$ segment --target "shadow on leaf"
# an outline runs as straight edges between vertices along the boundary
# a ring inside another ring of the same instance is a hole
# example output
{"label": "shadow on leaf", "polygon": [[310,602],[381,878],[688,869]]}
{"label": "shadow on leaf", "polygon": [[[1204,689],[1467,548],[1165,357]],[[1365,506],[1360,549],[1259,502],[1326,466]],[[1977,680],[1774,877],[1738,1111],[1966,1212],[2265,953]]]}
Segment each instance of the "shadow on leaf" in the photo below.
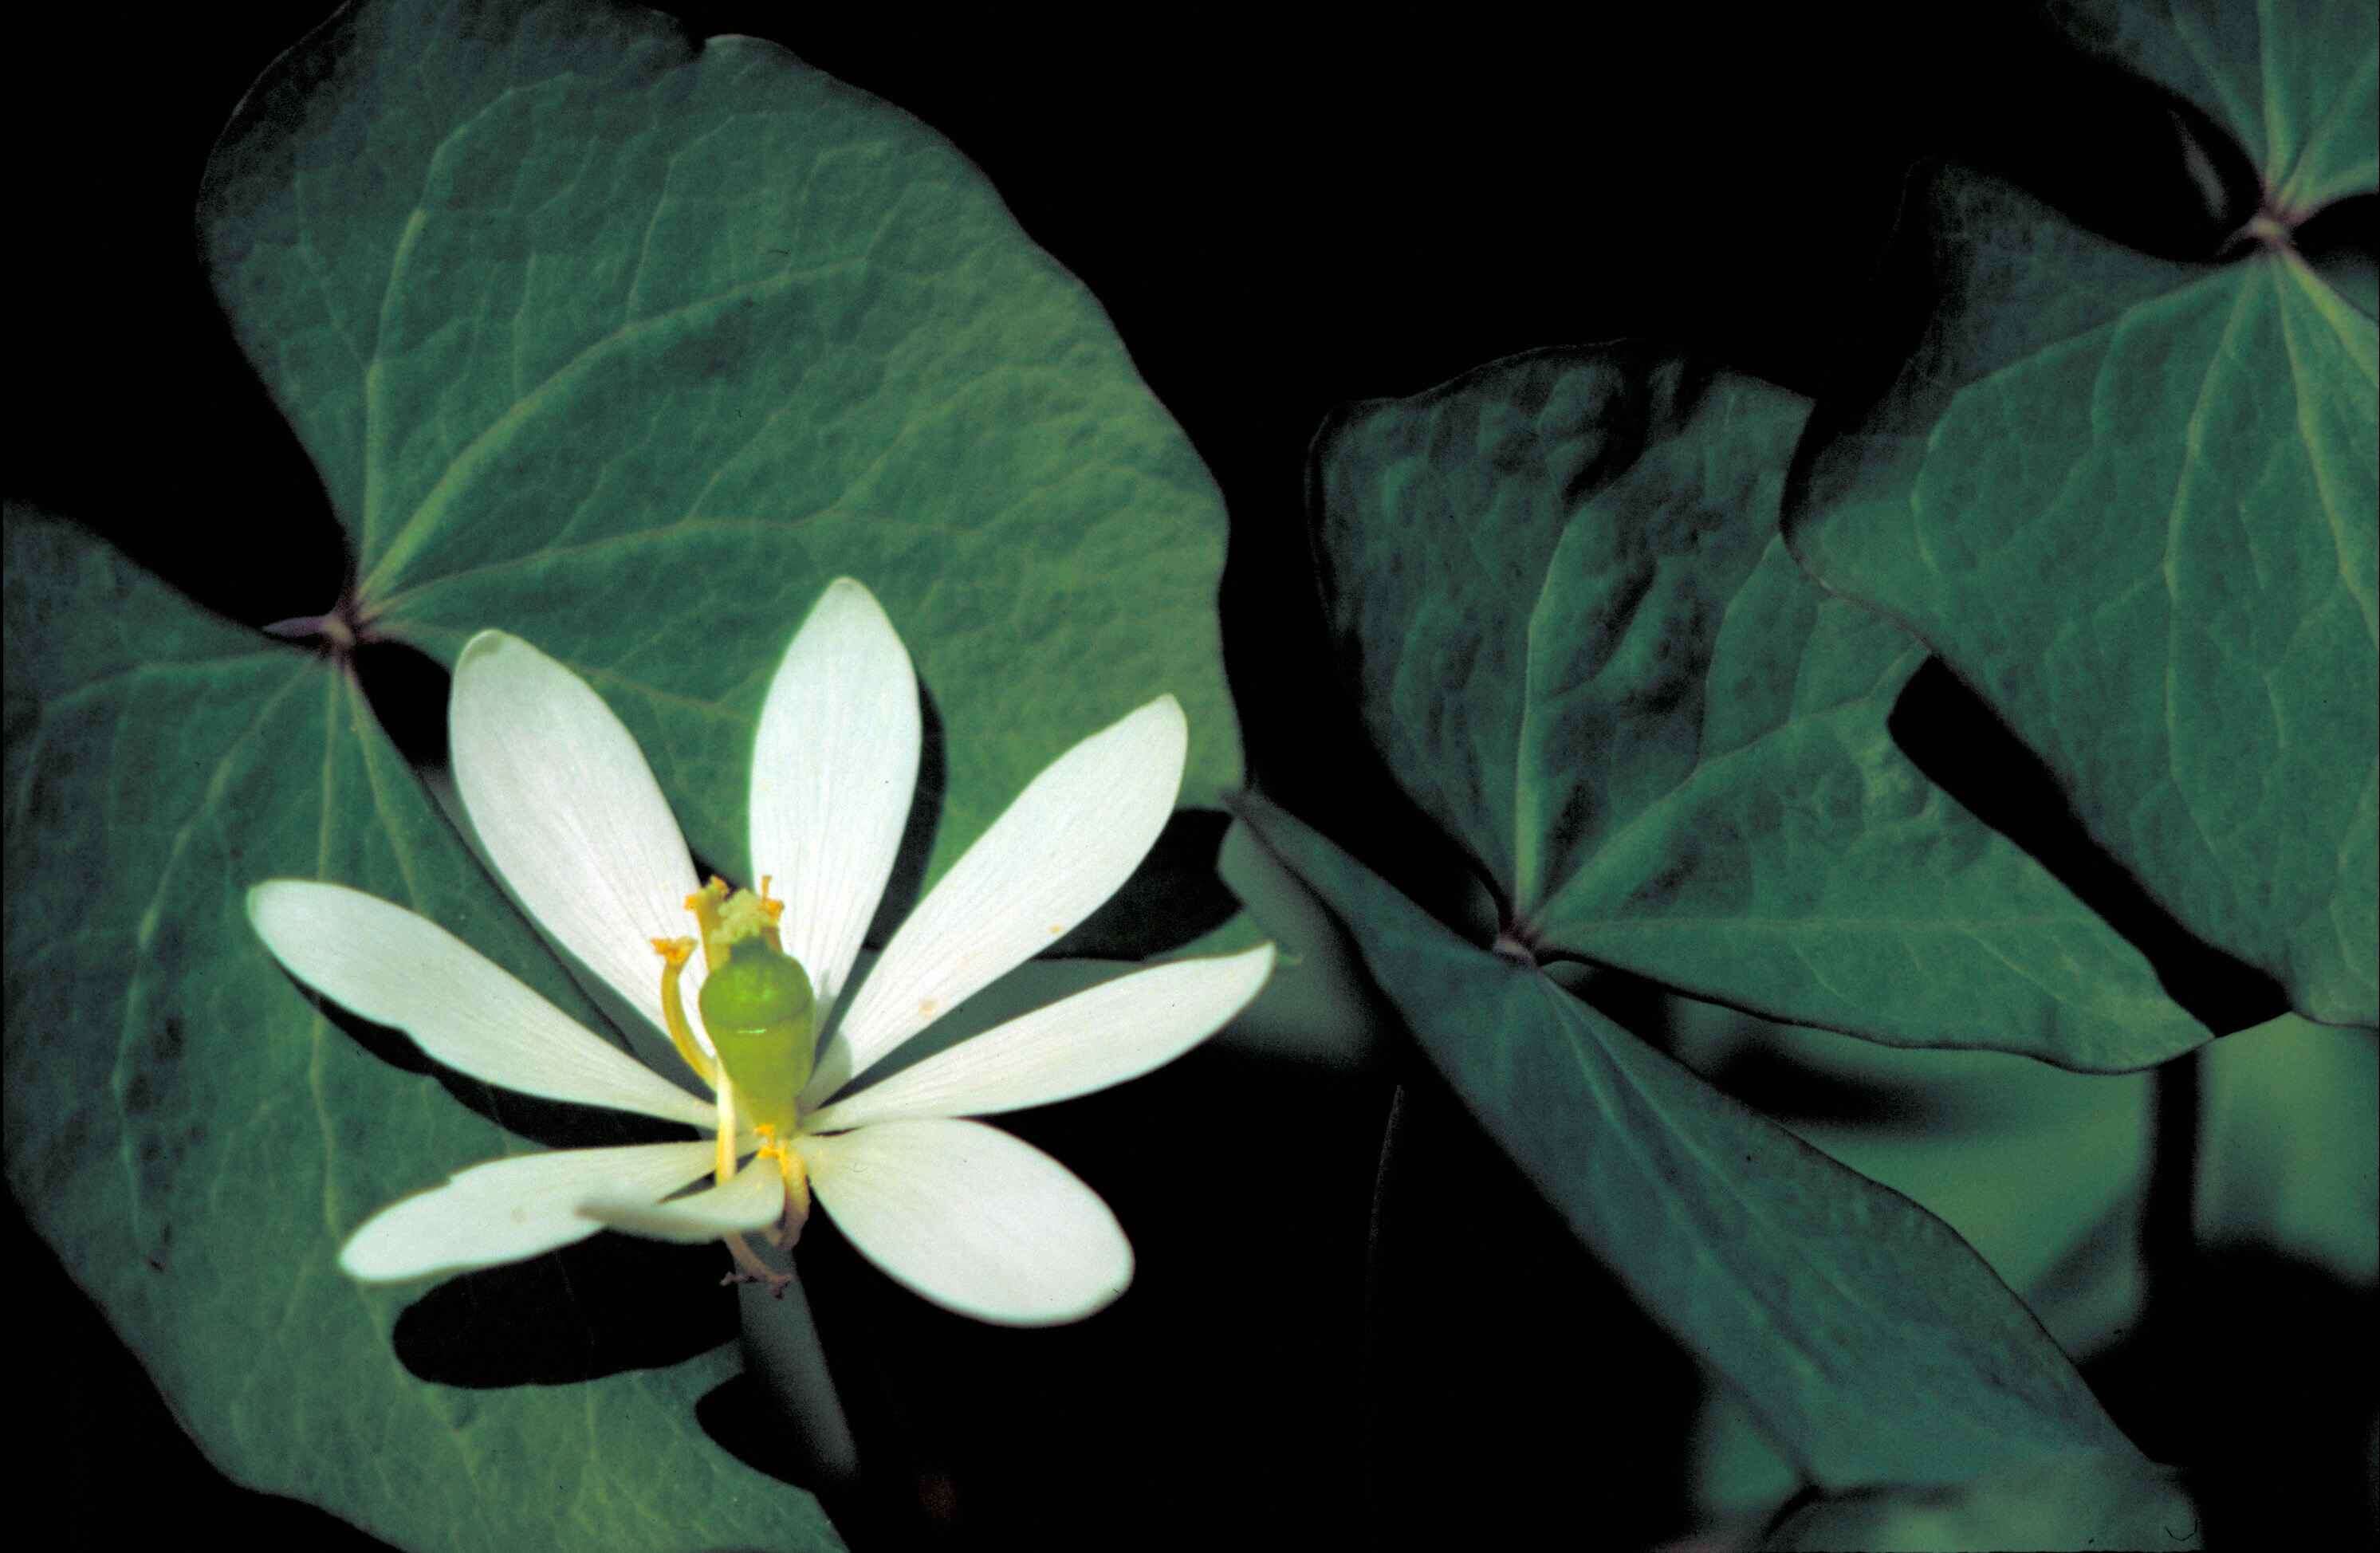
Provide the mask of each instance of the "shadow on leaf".
{"label": "shadow on leaf", "polygon": [[1172,816],[1148,854],[1114,894],[1038,957],[1047,959],[1085,958],[1135,961],[1179,947],[1224,924],[1240,906],[1217,872],[1217,859],[1231,818],[1218,809],[1180,809]]}
{"label": "shadow on leaf", "polygon": [[2142,952],[2172,1000],[2218,1035],[2244,1029],[2287,1012],[2286,996],[2277,979],[2192,934],[2154,901],[2143,885],[2087,833],[2046,765],[2014,735],[1974,691],[1959,680],[1939,658],[1929,657],[1903,687],[1887,724],[1894,742],[1921,772],[1983,821],[2020,846]]}
{"label": "shadow on leaf", "polygon": [[458,1104],[515,1134],[551,1148],[587,1147],[685,1140],[687,1129],[670,1122],[597,1107],[548,1099],[492,1086],[431,1061],[402,1030],[366,1020],[291,978],[291,984],[303,993],[324,1019],[372,1056],[400,1071],[432,1077]]}
{"label": "shadow on leaf", "polygon": [[400,1315],[393,1336],[396,1354],[411,1374],[429,1382],[476,1389],[586,1381],[627,1371],[674,1365],[732,1339],[736,1333],[735,1300],[719,1282],[728,1262],[716,1245],[676,1246],[613,1233],[602,1233],[537,1259],[452,1277],[428,1292]]}

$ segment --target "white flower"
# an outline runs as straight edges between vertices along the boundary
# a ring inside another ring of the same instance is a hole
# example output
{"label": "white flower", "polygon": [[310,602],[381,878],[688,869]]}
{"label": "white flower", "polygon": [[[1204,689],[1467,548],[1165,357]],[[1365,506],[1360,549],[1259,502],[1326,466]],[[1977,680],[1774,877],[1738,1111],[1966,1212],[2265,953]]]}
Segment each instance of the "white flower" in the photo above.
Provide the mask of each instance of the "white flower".
{"label": "white flower", "polygon": [[[860,1251],[925,1297],[982,1320],[1034,1325],[1080,1318],[1114,1299],[1132,1276],[1130,1244],[1098,1195],[1037,1148],[966,1117],[1055,1101],[1132,1078],[1173,1059],[1231,1019],[1269,974],[1271,947],[1134,972],[998,1026],[842,1099],[835,1094],[937,1018],[1075,926],[1124,882],[1172,812],[1187,735],[1179,704],[1163,696],[1079,744],[1042,772],[944,876],[893,937],[837,1022],[830,1024],[893,864],[917,778],[921,736],[915,679],[905,649],[871,593],[846,578],[829,586],[787,650],[761,710],[750,795],[752,860],[783,897],[698,884],[682,834],[633,738],[589,686],[529,645],[496,631],[475,636],[456,664],[450,711],[452,761],[462,801],[492,862],[549,935],[673,1041],[715,1096],[703,1101],[589,1032],[457,938],[410,911],[334,884],[272,880],[249,893],[255,930],[292,976],[366,1018],[406,1030],[431,1057],[488,1083],[540,1097],[611,1107],[703,1128],[707,1141],[543,1152],[481,1164],[376,1213],[347,1240],[340,1263],[359,1280],[394,1280],[519,1260],[613,1227],[672,1240],[725,1240],[748,1276],[770,1276],[742,1237],[758,1232],[787,1244],[815,1195]],[[775,977],[758,1004],[701,998],[710,969],[743,952]],[[723,1062],[713,1026],[740,1005],[762,1009],[767,1037],[730,1031]],[[672,1008],[684,991],[705,1014],[701,1025]],[[808,1040],[828,1032],[810,1072]],[[816,1016],[801,1018],[805,976]]]}

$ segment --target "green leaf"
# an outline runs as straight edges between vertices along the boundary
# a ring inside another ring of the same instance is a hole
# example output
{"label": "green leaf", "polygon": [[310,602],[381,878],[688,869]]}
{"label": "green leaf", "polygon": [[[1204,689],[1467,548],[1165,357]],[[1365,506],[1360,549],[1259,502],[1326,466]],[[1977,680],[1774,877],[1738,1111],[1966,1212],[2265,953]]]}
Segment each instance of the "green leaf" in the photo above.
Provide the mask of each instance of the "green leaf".
{"label": "green leaf", "polygon": [[1353,665],[1366,725],[1416,802],[1468,848],[1505,897],[1512,932],[1540,952],[1586,957],[1775,1017],[1898,1044],[1992,1047],[2080,1069],[2123,1070],[2158,1062],[2207,1038],[2205,1030],[2166,998],[2145,959],[2035,863],[1928,782],[1892,743],[1886,719],[1925,649],[1888,623],[1823,595],[1792,566],[1774,531],[1784,470],[1807,406],[1786,392],[1645,349],[1517,356],[1416,397],[1360,405],[1326,427],[1316,450],[1318,519],[1333,620]]}
{"label": "green leaf", "polygon": [[1445,1078],[1580,1236],[1627,1283],[1642,1305],[1742,1390],[1760,1422],[1822,1486],[1958,1481],[2071,1450],[2136,1455],[2037,1323],[1971,1250],[1934,1217],[1818,1153],[1609,1021],[1535,970],[1461,940],[1311,830],[1259,799],[1244,800],[1243,816],[1346,924],[1366,968]]}
{"label": "green leaf", "polygon": [[[598,1029],[581,995],[464,849],[364,706],[351,674],[208,614],[85,534],[42,517],[10,513],[6,535],[6,1165],[10,1188],[218,1467],[249,1486],[305,1498],[399,1545],[440,1548],[836,1547],[835,1535],[810,1497],[747,1469],[704,1437],[695,1404],[737,1368],[726,1348],[570,1384],[437,1384],[410,1372],[424,1341],[470,1340],[471,1334],[398,1330],[417,1291],[362,1286],[337,1271],[334,1251],[365,1215],[457,1168],[525,1147],[456,1096],[517,1122],[533,1105],[392,1065],[334,1025],[273,964],[247,924],[246,891],[265,876],[334,878],[422,912]],[[444,1304],[448,1317],[575,1332],[601,1301],[546,1258],[514,1292],[539,1292],[550,1305],[504,1312]],[[686,1264],[686,1296],[644,1313],[668,1349],[671,1326],[726,1335],[714,1267]]]}
{"label": "green leaf", "polygon": [[1217,1040],[1266,1055],[1356,1069],[1370,1068],[1379,1061],[1379,1013],[1344,932],[1313,894],[1251,831],[1245,820],[1235,819],[1225,834],[1217,864],[1222,879],[1246,909],[1245,915],[1279,951],[1272,972],[1254,1001],[1218,1035]]}
{"label": "green leaf", "polygon": [[2078,1553],[2087,1550],[2171,1549],[2178,1553],[2204,1547],[2201,1517],[2173,1469],[2151,1466],[2134,1455],[2075,1454],[1956,1486],[1867,1491],[1811,1504],[1791,1514],[1761,1546],[1774,1553],[1885,1547],[1912,1553],[1982,1553],[2017,1547]]}
{"label": "green leaf", "polygon": [[1804,1486],[1801,1475],[1761,1430],[1738,1394],[1721,1387],[1708,1390],[1703,1400],[1688,1449],[1693,1506],[1697,1518],[1706,1523],[1751,1521],[1755,1526],[1765,1526]]}
{"label": "green leaf", "polygon": [[[1993,1051],[1899,1050],[1823,1031],[1798,1029],[1678,998],[1664,1019],[1673,1056],[1730,1094],[1781,1103],[1769,1114],[1803,1141],[1941,1219],[2022,1298],[2064,1353],[2084,1361],[2136,1328],[2148,1292],[2140,1228],[2150,1172],[2151,1104],[2156,1074],[2081,1074]],[[1739,1399],[1722,1389],[1706,1397],[1693,1451],[1696,1507],[1706,1518],[1772,1512],[1802,1487],[1801,1479],[1751,1421]],[[2190,1061],[2219,1061],[2247,1034],[2204,1046]]]}
{"label": "green leaf", "polygon": [[2263,0],[2255,6],[2228,5],[2219,0],[2066,0],[2057,10],[2087,47],[2101,52],[2196,104],[2233,135],[2259,176],[2270,211],[2301,216],[2380,184],[2380,31],[2371,8],[2356,0]]}
{"label": "green leaf", "polygon": [[876,591],[908,646],[937,716],[948,782],[927,877],[944,868],[1052,757],[1140,703],[1171,690],[1187,712],[1192,740],[1183,801],[1211,804],[1240,770],[1214,613],[1225,526],[1219,492],[1085,289],[1028,241],[978,171],[921,123],[750,37],[691,42],[659,14],[616,4],[388,0],[345,8],[273,66],[237,111],[209,160],[200,218],[209,273],[240,341],[311,455],[357,555],[355,610],[376,635],[418,645],[449,664],[473,630],[500,625],[534,642],[596,686],[637,734],[699,855],[733,868],[745,859],[746,757],[767,675],[825,582],[850,574]]}
{"label": "green leaf", "polygon": [[2232,127],[2265,180],[2264,226],[2233,263],[2196,265],[2154,260],[2090,235],[2010,188],[1955,166],[1937,171],[1914,201],[1908,239],[1931,256],[1943,310],[1877,402],[1814,431],[1787,521],[1795,554],[1827,587],[1886,611],[1913,629],[2046,759],[2089,830],[2189,930],[2278,977],[2294,1010],[2325,1023],[2380,1024],[2380,602],[2375,602],[2375,511],[2380,511],[2380,362],[2373,320],[2289,246],[2291,224],[2326,202],[2374,190],[2375,30],[2371,6],[2120,8],[2122,52]]}
{"label": "green leaf", "polygon": [[2213,1045],[2201,1057],[2204,1113],[2193,1211],[2197,1234],[2210,1245],[2264,1245],[2324,1268],[2338,1277],[2367,1290],[2380,1282],[2380,1049],[2369,1037],[2285,1016]]}
{"label": "green leaf", "polygon": [[[1866,1177],[1902,1194],[1949,1224],[2028,1305],[2066,1353],[2087,1357],[2136,1321],[2145,1292],[2139,1219],[2149,1179],[2154,1074],[2082,1074],[1993,1051],[1900,1050],[1676,1000],[1666,1021],[1672,1056],[1734,1095],[1781,1101],[1771,1116],[1800,1138]],[[2193,1060],[2204,1062],[2244,1036],[2209,1044]]]}

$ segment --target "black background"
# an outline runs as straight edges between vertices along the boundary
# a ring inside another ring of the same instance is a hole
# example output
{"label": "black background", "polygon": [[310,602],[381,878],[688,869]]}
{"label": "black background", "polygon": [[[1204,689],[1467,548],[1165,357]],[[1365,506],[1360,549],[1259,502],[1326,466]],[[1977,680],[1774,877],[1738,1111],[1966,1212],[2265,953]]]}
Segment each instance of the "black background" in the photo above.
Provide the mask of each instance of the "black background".
{"label": "black background", "polygon": [[[1910,159],[1946,152],[1992,163],[2143,244],[2186,251],[2217,224],[2188,188],[2157,112],[2005,12],[1969,20],[1672,6],[1549,22],[1532,9],[1372,7],[1331,22],[1246,16],[1101,24],[710,4],[679,8],[694,32],[752,31],[926,119],[979,164],[1033,237],[1087,283],[1226,491],[1233,530],[1224,596],[1230,665],[1259,779],[1387,865],[1427,875],[1429,859],[1397,856],[1396,809],[1311,667],[1324,660],[1301,506],[1305,446],[1321,417],[1348,399],[1414,392],[1511,350],[1625,335],[1677,341],[1815,394],[1888,354],[1912,305],[1882,262]],[[1417,1082],[1400,1122],[1408,1187],[1378,1253],[1394,1275],[1366,1322],[1374,1188],[1390,1082],[1204,1052],[1095,1103],[1049,1108],[1017,1125],[1101,1188],[1141,1248],[1140,1281],[1116,1310],[1077,1329],[1021,1335],[972,1327],[904,1296],[819,1228],[804,1259],[880,1486],[833,1507],[847,1534],[872,1546],[1344,1546],[1365,1524],[1383,1543],[1512,1545],[1515,1526],[1553,1522],[1571,1545],[1635,1546],[1686,1533],[1682,1443],[1699,1385],[1684,1358],[1631,1307],[1443,1096]],[[198,268],[190,212],[209,141],[251,79],[328,7],[256,6],[49,13],[13,53],[19,186],[8,491],[96,528],[223,612],[255,624],[330,606],[346,560],[310,467],[230,343]],[[373,1546],[312,1508],[243,1492],[215,1475],[12,1204],[11,1244],[35,1450],[16,1474],[94,1547],[200,1530],[265,1545]],[[2124,1423],[2166,1459],[2250,1459],[2303,1476],[2304,1439],[2325,1441],[2321,1482],[2341,1492],[2367,1404],[2315,1373],[2372,1366],[2346,1335],[2369,1307],[2301,1268],[2231,1266],[2159,1309],[2164,1326],[2092,1372]],[[605,1318],[606,1356],[534,1353],[521,1376],[453,1375],[488,1384],[642,1360],[626,1294]],[[794,1470],[734,1389],[705,1402],[705,1425],[759,1465]],[[432,1295],[408,1315],[407,1362],[492,1341]],[[587,1268],[630,1292],[685,1277],[687,1264],[598,1242]],[[1972,767],[1995,733],[1936,675],[1927,726],[1958,728]],[[2276,1352],[2228,1335],[2281,1296],[2302,1314]]]}

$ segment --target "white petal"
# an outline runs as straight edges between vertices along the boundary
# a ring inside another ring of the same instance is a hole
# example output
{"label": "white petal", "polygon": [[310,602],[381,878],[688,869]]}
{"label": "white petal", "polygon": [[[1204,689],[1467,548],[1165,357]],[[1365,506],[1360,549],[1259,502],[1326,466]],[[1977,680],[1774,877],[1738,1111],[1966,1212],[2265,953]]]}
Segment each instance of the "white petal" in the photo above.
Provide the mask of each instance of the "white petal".
{"label": "white petal", "polygon": [[977,1115],[1048,1103],[1091,1092],[1141,1075],[1174,1059],[1222,1026],[1256,994],[1271,969],[1275,951],[1269,944],[1234,956],[1176,962],[1125,975],[994,1027],[816,1113],[802,1122],[807,1130],[835,1131],[902,1118]]}
{"label": "white petal", "polygon": [[[662,1030],[660,962],[650,940],[694,935],[695,922],[683,903],[698,885],[684,838],[639,749],[618,718],[583,680],[528,643],[500,632],[483,630],[468,643],[455,667],[450,707],[451,758],[457,789],[482,846],[524,906],[558,942]],[[699,978],[699,959],[686,977],[686,999],[690,1010]]]}
{"label": "white petal", "polygon": [[589,1194],[623,1200],[654,1200],[698,1178],[712,1162],[714,1144],[704,1141],[552,1151],[496,1160],[461,1171],[441,1186],[399,1200],[369,1219],[346,1242],[338,1258],[344,1270],[361,1280],[387,1281],[516,1261],[585,1238],[602,1228],[577,1212]]}
{"label": "white petal", "polygon": [[971,1121],[924,1119],[893,1122],[832,1136],[797,1135],[795,1141],[819,1198],[851,1242],[895,1280],[937,1304],[977,1319],[1012,1325],[1046,1325],[1078,1319],[1108,1304],[1128,1285],[1134,1267],[1131,1248],[1111,1211],[1094,1192],[1050,1157],[1005,1133]]}
{"label": "white petal", "polygon": [[1178,794],[1186,747],[1186,723],[1177,701],[1165,695],[1080,743],[1041,772],[945,875],[891,940],[852,1003],[803,1098],[806,1104],[820,1100],[927,1025],[1070,929],[1119,889],[1158,838]]}
{"label": "white petal", "polygon": [[592,1223],[657,1239],[693,1244],[722,1239],[730,1233],[756,1231],[778,1220],[784,1209],[784,1183],[779,1169],[766,1160],[756,1160],[725,1183],[662,1203],[631,1198],[587,1200],[577,1210]]}
{"label": "white petal", "polygon": [[784,654],[763,704],[755,747],[749,806],[753,868],[775,880],[774,893],[783,900],[783,945],[807,970],[822,1006],[830,1004],[844,984],[892,868],[916,787],[921,740],[917,691],[909,655],[878,601],[860,583],[843,577],[829,585]]}
{"label": "white petal", "polygon": [[250,920],[270,952],[299,980],[368,1020],[403,1029],[431,1058],[484,1082],[538,1097],[598,1105],[715,1130],[716,1108],[676,1086],[568,1017],[519,980],[432,922],[399,906],[341,886],[299,880],[270,880],[251,888],[248,897]]}

